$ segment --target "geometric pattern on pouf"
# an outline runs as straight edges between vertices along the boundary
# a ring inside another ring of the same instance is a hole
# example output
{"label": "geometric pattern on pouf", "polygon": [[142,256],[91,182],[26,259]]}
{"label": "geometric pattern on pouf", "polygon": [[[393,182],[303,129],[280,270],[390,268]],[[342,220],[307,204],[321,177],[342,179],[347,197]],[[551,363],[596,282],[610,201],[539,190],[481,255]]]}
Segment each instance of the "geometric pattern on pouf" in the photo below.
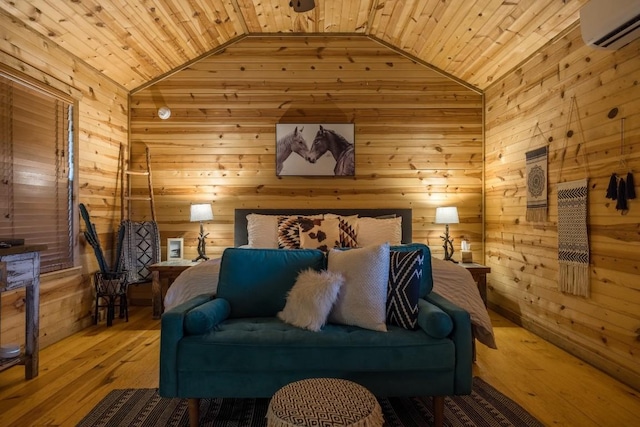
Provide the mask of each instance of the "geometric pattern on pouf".
{"label": "geometric pattern on pouf", "polygon": [[275,393],[270,402],[267,413],[267,427],[313,426],[341,426],[368,427],[383,426],[384,422],[381,408],[375,396],[364,387],[348,380],[329,378],[313,378],[291,383],[283,387]]}

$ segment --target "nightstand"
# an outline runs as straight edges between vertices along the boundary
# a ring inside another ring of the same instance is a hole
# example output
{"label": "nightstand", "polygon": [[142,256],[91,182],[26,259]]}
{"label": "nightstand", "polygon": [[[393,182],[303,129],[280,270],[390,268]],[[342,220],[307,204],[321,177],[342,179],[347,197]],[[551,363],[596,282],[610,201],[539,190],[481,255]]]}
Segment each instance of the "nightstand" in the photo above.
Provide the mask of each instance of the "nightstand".
{"label": "nightstand", "polygon": [[174,280],[185,270],[198,264],[196,262],[184,259],[180,259],[178,260],[172,260],[164,261],[150,265],[148,268],[152,274],[152,310],[154,319],[159,319],[164,310],[162,290],[162,280],[166,279],[168,283],[167,287],[171,286]]}
{"label": "nightstand", "polygon": [[459,263],[459,265],[467,269],[471,274],[478,287],[482,299],[486,308],[487,304],[487,286],[486,275],[491,272],[491,268],[480,264],[474,263]]}

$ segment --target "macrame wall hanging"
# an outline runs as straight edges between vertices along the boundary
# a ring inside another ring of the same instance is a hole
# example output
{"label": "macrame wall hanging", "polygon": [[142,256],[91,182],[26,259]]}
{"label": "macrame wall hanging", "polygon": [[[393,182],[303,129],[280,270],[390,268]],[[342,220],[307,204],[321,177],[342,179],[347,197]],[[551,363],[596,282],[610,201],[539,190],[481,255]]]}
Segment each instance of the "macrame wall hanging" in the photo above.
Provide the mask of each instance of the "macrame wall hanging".
{"label": "macrame wall hanging", "polygon": [[[589,242],[587,225],[588,191],[588,165],[586,153],[586,144],[580,121],[580,117],[577,107],[577,102],[574,95],[572,98],[567,126],[565,144],[562,151],[557,185],[558,209],[558,250],[559,272],[559,291],[569,294],[588,297],[590,292],[589,267]],[[582,138],[582,149],[584,161],[585,178],[569,182],[561,182],[562,167],[567,151],[567,140],[574,134],[570,127],[574,110],[577,117],[578,131]]]}
{"label": "macrame wall hanging", "polygon": [[[618,167],[623,175],[619,176],[616,172],[612,172],[606,194],[606,198],[616,201],[616,210],[620,210],[623,215],[628,212],[628,200],[636,198],[634,177],[632,171],[628,169],[625,157],[626,157],[624,142],[624,124],[625,118],[621,118],[621,123],[620,157]],[[614,109],[609,113],[609,117],[617,115],[617,109]],[[626,171],[626,183],[624,176]]]}
{"label": "macrame wall hanging", "polygon": [[[545,142],[544,146],[526,152],[527,196],[526,221],[538,222],[545,221],[547,217],[548,202],[547,195],[548,146]],[[539,131],[539,136],[545,137],[537,122],[536,122],[529,145],[533,142]]]}

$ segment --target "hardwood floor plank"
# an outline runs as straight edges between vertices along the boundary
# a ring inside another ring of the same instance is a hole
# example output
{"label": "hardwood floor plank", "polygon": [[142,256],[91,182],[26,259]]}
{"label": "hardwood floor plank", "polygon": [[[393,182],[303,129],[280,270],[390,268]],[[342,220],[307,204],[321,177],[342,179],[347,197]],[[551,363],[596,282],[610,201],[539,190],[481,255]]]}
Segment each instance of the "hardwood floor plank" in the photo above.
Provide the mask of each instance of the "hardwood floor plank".
{"label": "hardwood floor plank", "polygon": [[[125,388],[157,388],[159,367],[159,340],[160,320],[152,320],[151,307],[131,307],[130,322],[116,319],[110,329],[102,322],[42,350],[40,356],[40,376],[30,381],[24,381],[24,367],[18,366],[0,373],[0,426],[75,426],[110,390]],[[634,425],[640,412],[640,392],[624,385],[598,370],[491,311],[491,316],[499,349],[493,350],[481,345],[477,346],[477,361],[474,367],[474,373],[517,402],[546,425],[583,426]]]}

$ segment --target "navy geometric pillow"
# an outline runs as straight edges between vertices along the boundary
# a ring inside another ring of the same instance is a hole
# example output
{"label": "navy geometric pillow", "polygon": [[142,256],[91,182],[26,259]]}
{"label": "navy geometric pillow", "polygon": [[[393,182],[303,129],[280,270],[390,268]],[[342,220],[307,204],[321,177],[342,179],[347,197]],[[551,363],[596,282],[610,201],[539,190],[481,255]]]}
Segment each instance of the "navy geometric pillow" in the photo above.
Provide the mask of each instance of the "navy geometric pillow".
{"label": "navy geometric pillow", "polygon": [[416,328],[418,315],[418,303],[422,270],[424,259],[423,250],[419,250],[407,252],[390,251],[390,261],[389,282],[387,294],[386,317],[387,324],[393,324],[411,330]]}

